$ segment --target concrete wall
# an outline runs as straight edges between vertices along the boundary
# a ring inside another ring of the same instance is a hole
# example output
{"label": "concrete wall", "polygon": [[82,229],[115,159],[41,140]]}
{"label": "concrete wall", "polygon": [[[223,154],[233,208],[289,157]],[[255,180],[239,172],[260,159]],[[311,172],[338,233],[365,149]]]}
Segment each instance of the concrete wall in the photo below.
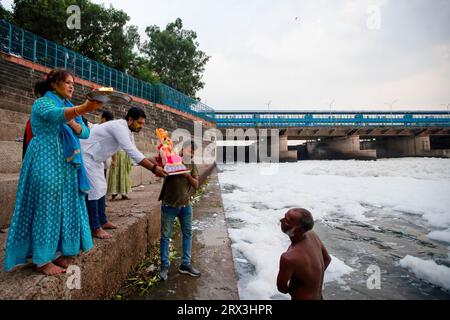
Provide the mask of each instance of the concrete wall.
{"label": "concrete wall", "polygon": [[433,150],[433,157],[439,157],[446,158],[450,158],[450,149],[439,149],[437,150]]}
{"label": "concrete wall", "polygon": [[18,182],[18,178],[16,174],[2,174],[0,177],[1,178],[0,185],[0,229],[2,229],[9,225],[12,214],[14,210],[15,200]]}
{"label": "concrete wall", "polygon": [[372,160],[377,158],[376,150],[362,150],[360,146],[360,140],[359,136],[352,136],[348,137],[330,138],[319,141],[309,142],[307,144],[308,158],[312,160],[333,159],[351,159]]}
{"label": "concrete wall", "polygon": [[288,136],[279,136],[279,138],[272,146],[271,144],[273,140],[270,136],[264,139],[260,139],[248,146],[222,146],[217,148],[217,162],[222,163],[247,162],[265,162],[267,157],[261,155],[266,155],[271,158],[274,156],[273,152],[278,151],[278,156],[274,158],[276,160],[280,162],[297,162],[297,151],[288,149]]}
{"label": "concrete wall", "polygon": [[414,137],[389,137],[387,138],[379,138],[371,144],[377,150],[377,154],[379,158],[402,157],[416,156],[416,148],[414,140]]}
{"label": "concrete wall", "polygon": [[238,162],[253,163],[257,162],[258,158],[257,149],[257,143],[254,143],[248,146],[221,146],[216,148],[217,163],[233,163]]}
{"label": "concrete wall", "polygon": [[279,158],[280,162],[296,162],[298,159],[298,152],[295,150],[289,150],[288,143],[288,137],[286,136],[280,136],[280,140],[279,145],[280,154]]}
{"label": "concrete wall", "polygon": [[408,136],[406,137],[394,137],[378,138],[374,141],[370,142],[370,146],[376,149],[378,158],[408,157],[449,157],[450,151],[449,149],[431,149],[432,146],[430,136]]}
{"label": "concrete wall", "polygon": [[450,150],[450,136],[446,136],[432,135],[434,136],[430,136],[430,145],[432,150],[444,150],[442,149]]}

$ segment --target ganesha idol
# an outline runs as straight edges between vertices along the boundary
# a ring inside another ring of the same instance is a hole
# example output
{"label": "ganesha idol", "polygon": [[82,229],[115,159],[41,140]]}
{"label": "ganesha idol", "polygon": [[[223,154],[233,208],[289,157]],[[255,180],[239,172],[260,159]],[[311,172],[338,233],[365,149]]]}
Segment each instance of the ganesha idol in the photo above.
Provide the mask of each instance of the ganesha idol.
{"label": "ganesha idol", "polygon": [[166,130],[159,128],[156,130],[156,134],[159,140],[157,162],[158,160],[158,165],[163,167],[166,172],[170,175],[176,175],[190,172],[182,162],[182,158],[173,151],[173,143]]}

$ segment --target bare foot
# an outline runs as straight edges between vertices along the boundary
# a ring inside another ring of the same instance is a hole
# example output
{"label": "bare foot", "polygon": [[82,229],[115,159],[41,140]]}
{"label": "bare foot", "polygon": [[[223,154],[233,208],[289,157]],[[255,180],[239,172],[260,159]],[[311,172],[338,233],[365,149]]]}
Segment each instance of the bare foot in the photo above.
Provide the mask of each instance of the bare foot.
{"label": "bare foot", "polygon": [[117,229],[118,227],[110,222],[108,222],[103,225],[102,226],[103,229]]}
{"label": "bare foot", "polygon": [[49,263],[41,267],[37,267],[36,269],[37,271],[49,276],[54,276],[63,273],[67,272],[66,271],[65,269],[58,266],[52,263]]}
{"label": "bare foot", "polygon": [[122,195],[121,200],[130,200],[130,198],[128,196],[124,195]]}
{"label": "bare foot", "polygon": [[53,261],[54,264],[60,267],[65,268],[65,269],[69,267],[69,265],[73,262],[73,258],[69,257],[66,257],[62,256],[57,259]]}
{"label": "bare foot", "polygon": [[112,235],[106,232],[106,231],[101,228],[98,229],[92,232],[92,234],[95,238],[104,239],[108,239],[112,238]]}

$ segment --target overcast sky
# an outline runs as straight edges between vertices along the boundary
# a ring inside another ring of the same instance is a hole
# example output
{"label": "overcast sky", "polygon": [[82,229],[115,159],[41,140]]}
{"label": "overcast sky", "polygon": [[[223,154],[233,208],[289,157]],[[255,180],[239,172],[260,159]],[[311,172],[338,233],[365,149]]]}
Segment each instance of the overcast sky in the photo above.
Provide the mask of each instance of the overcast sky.
{"label": "overcast sky", "polygon": [[389,110],[389,104],[394,101],[393,109],[446,109],[443,105],[450,103],[450,0],[312,0],[308,1],[292,0],[234,0],[222,1],[200,0],[150,0],[93,0],[126,11],[131,18],[130,23],[138,26],[144,41],[146,26],[156,24],[163,28],[178,17],[182,18],[185,28],[197,31],[200,48],[211,57],[204,74],[205,87],[199,94],[203,101],[217,110],[234,109],[256,109],[271,110],[294,109],[302,110],[317,109],[329,110],[330,102],[333,110],[354,109],[374,109]]}

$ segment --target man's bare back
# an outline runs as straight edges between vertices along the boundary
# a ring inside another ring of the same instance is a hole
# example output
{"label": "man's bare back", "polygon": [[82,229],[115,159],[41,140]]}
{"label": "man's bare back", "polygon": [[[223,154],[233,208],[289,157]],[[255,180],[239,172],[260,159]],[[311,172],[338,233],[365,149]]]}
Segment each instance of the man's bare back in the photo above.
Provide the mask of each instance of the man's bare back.
{"label": "man's bare back", "polygon": [[331,259],[325,247],[315,232],[311,230],[305,232],[304,228],[296,226],[301,225],[300,221],[304,212],[299,209],[294,209],[289,211],[282,220],[282,230],[290,236],[292,243],[286,252],[281,255],[280,262],[280,269],[277,280],[278,290],[284,293],[289,293],[294,300],[301,299],[322,299],[322,290],[324,273],[329,264]]}

